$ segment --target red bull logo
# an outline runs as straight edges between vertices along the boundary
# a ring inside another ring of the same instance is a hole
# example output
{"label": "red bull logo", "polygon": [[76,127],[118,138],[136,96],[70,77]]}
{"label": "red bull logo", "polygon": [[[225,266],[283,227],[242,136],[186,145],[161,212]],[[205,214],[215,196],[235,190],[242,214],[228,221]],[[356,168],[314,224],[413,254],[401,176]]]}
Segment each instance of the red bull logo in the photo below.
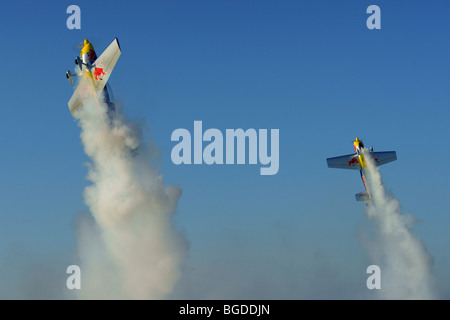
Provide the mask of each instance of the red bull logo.
{"label": "red bull logo", "polygon": [[359,164],[358,158],[357,157],[353,157],[349,162],[348,160],[348,166]]}
{"label": "red bull logo", "polygon": [[97,79],[97,81],[102,79],[102,75],[106,75],[105,71],[104,73],[104,68],[100,68],[96,67],[94,71],[94,77],[96,81]]}
{"label": "red bull logo", "polygon": [[103,61],[101,61],[100,64],[103,67],[95,67],[95,69],[93,75],[95,80],[98,81],[98,80],[102,80],[102,75],[107,75],[104,71],[103,65]]}

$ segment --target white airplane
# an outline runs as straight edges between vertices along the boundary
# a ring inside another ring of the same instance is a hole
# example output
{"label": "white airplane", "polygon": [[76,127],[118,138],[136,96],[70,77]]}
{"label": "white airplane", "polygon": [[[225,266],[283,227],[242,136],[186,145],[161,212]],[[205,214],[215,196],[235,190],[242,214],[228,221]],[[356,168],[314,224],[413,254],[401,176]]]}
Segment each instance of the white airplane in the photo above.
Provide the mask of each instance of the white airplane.
{"label": "white airplane", "polygon": [[85,38],[80,57],[75,58],[75,63],[81,71],[73,75],[70,70],[66,72],[66,77],[73,86],[73,76],[80,76],[80,80],[71,98],[68,103],[69,109],[72,115],[78,109],[83,106],[85,99],[88,95],[94,95],[103,94],[104,101],[108,106],[108,115],[111,119],[115,111],[115,106],[112,100],[112,93],[108,89],[107,82],[121,53],[120,45],[117,38],[106,48],[98,58],[91,43]]}
{"label": "white airplane", "polygon": [[[360,174],[366,190],[362,192],[355,195],[357,201],[365,201],[367,206],[371,200],[371,196],[370,191],[367,187],[365,177],[365,171],[367,170],[367,166],[366,161],[363,153],[364,145],[362,141],[356,138],[354,142],[354,148],[356,153],[331,158],[327,158],[328,167],[333,168],[352,169],[356,170],[360,170]],[[376,165],[378,166],[397,160],[397,156],[395,151],[373,152],[372,146],[369,151]]]}

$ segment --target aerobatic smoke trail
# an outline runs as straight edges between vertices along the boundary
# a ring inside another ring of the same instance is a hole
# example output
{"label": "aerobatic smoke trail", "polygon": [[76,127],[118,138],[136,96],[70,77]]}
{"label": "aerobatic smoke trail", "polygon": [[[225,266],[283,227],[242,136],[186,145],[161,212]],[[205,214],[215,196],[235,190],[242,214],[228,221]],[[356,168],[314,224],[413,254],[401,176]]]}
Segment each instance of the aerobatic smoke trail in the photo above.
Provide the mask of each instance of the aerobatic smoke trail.
{"label": "aerobatic smoke trail", "polygon": [[101,115],[96,106],[95,97],[86,98],[84,107],[76,114],[81,131],[81,139],[85,152],[90,158],[87,179],[93,183],[84,189],[84,199],[93,217],[82,217],[78,227],[79,253],[82,262],[81,266],[82,283],[79,297],[83,299],[164,299],[170,293],[179,277],[181,265],[186,258],[188,246],[185,236],[176,229],[172,219],[176,210],[181,191],[178,187],[164,185],[161,177],[149,163],[149,158],[156,150],[141,142],[140,128],[128,121],[118,111],[110,128],[104,127],[102,118],[108,119],[106,115],[107,106],[101,102]]}
{"label": "aerobatic smoke trail", "polygon": [[379,295],[381,299],[433,299],[437,297],[431,270],[432,258],[421,239],[412,230],[417,220],[411,215],[402,214],[400,202],[392,195],[387,193],[383,185],[381,175],[370,154],[365,150],[365,158],[367,162],[366,177],[368,188],[371,192],[372,204],[366,207],[366,213],[369,220],[374,222],[376,227],[375,238],[369,252],[373,260],[381,269],[381,289]]}

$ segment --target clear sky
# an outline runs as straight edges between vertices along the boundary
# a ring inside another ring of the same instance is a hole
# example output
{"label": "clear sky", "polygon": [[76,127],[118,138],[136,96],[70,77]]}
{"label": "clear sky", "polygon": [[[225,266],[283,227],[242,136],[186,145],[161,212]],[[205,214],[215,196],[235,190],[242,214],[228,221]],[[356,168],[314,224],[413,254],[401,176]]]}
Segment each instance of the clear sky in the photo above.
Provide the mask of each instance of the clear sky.
{"label": "clear sky", "polygon": [[[367,227],[363,204],[354,201],[354,194],[363,191],[358,172],[327,169],[326,158],[351,153],[356,136],[376,150],[397,150],[398,160],[380,168],[385,185],[401,202],[403,210],[421,221],[414,229],[434,259],[433,270],[438,283],[441,297],[450,298],[450,220],[447,199],[450,190],[449,149],[450,85],[449,1],[224,1],[187,1],[1,1],[0,8],[1,52],[2,70],[0,78],[1,109],[0,206],[0,279],[4,283],[0,297],[34,297],[34,291],[20,292],[23,288],[10,278],[34,279],[35,265],[48,274],[64,274],[66,265],[75,263],[76,241],[74,226],[77,214],[88,211],[81,195],[86,184],[87,159],[80,142],[80,131],[66,105],[74,90],[65,78],[65,71],[74,68],[74,58],[80,53],[77,44],[87,38],[92,42],[98,54],[117,36],[120,42],[122,54],[109,81],[116,99],[121,102],[128,117],[143,124],[145,140],[153,140],[160,150],[158,165],[167,185],[177,185],[183,190],[175,220],[190,242],[189,257],[183,276],[172,294],[176,298],[365,298],[366,267],[372,263],[358,239]],[[185,128],[193,133],[194,120],[202,120],[204,129],[280,129],[280,166],[276,176],[260,176],[259,165],[173,165],[170,155],[174,144],[170,138],[174,129]],[[381,30],[368,30],[366,7],[376,3],[381,9]],[[66,8],[72,4],[81,7],[81,30],[68,30]],[[39,284],[44,290],[57,286],[49,280]]]}

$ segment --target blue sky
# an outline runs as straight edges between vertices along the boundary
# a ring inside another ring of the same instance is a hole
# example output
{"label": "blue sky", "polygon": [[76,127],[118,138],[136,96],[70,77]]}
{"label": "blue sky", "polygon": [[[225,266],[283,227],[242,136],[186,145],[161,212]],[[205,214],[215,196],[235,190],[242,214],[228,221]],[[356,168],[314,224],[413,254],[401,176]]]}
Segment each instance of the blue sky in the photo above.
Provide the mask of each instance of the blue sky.
{"label": "blue sky", "polygon": [[[166,183],[180,186],[183,191],[175,222],[191,242],[186,272],[173,297],[259,297],[256,293],[278,283],[269,298],[359,297],[358,285],[365,283],[368,258],[358,241],[358,234],[367,228],[363,205],[354,201],[354,194],[363,190],[358,173],[327,169],[325,158],[352,152],[352,142],[356,136],[377,150],[397,150],[398,160],[381,168],[385,185],[401,202],[404,212],[412,214],[422,221],[415,229],[434,258],[434,269],[443,296],[448,298],[450,290],[449,219],[447,199],[450,190],[447,145],[450,96],[450,51],[448,13],[450,6],[446,1],[395,1],[282,1],[194,1],[67,2],[5,1],[0,4],[0,25],[2,37],[0,91],[2,99],[0,207],[0,258],[4,267],[3,279],[13,263],[17,246],[39,261],[58,260],[61,267],[75,262],[76,238],[74,227],[76,214],[88,211],[83,202],[87,159],[80,142],[80,131],[66,106],[73,90],[64,75],[79,54],[78,43],[87,37],[99,53],[117,36],[121,42],[122,54],[110,79],[112,90],[128,117],[143,124],[145,139],[154,141],[160,149],[159,167]],[[204,129],[280,129],[280,169],[275,176],[259,176],[259,165],[173,165],[169,155],[175,143],[170,140],[171,133],[179,127],[193,131],[194,120],[202,120]],[[366,8],[373,3],[381,7],[381,30],[368,30]],[[66,9],[71,3],[81,7],[81,30],[68,30]],[[215,279],[225,274],[230,278],[230,287],[221,293],[214,290]],[[304,290],[298,290],[307,274],[315,274]],[[321,291],[328,276],[328,291]],[[282,277],[283,272],[293,276],[288,280]],[[241,289],[245,278],[249,286]]]}

